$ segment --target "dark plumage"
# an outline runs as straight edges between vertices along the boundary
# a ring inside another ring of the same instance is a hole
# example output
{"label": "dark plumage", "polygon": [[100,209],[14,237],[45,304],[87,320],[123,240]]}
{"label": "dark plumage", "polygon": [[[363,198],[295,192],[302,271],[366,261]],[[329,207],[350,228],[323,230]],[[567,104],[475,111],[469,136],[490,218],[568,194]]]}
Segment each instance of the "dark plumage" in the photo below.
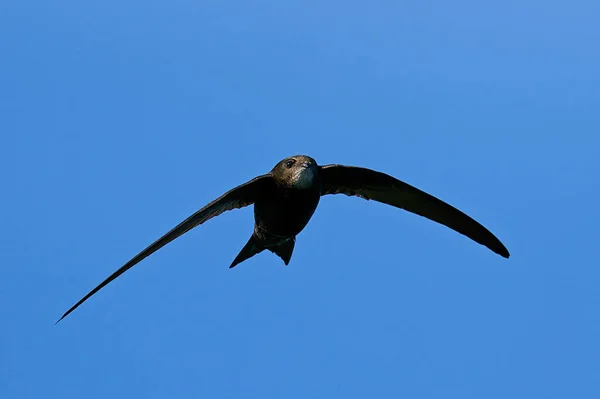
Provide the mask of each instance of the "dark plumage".
{"label": "dark plumage", "polygon": [[268,174],[259,176],[227,192],[186,219],[125,264],[68,310],[58,321],[64,318],[95,293],[142,260],[189,230],[226,211],[254,204],[255,229],[249,240],[231,264],[231,268],[266,249],[276,254],[288,265],[294,248],[295,238],[309,222],[322,196],[330,194],[346,194],[391,205],[425,217],[444,225],[487,247],[505,258],[509,257],[509,251],[490,231],[464,213],[442,201],[410,185],[383,173],[364,168],[339,165],[318,166],[315,160],[308,156],[298,155],[281,160]]}

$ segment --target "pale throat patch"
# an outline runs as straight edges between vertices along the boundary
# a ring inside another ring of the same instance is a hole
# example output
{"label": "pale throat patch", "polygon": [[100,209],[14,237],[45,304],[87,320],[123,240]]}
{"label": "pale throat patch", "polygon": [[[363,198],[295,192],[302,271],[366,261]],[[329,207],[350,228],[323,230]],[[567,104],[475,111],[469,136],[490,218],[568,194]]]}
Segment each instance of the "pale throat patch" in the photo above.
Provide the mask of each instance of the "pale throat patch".
{"label": "pale throat patch", "polygon": [[310,168],[301,168],[295,176],[295,182],[294,186],[301,189],[309,188],[313,186],[314,178],[314,171]]}

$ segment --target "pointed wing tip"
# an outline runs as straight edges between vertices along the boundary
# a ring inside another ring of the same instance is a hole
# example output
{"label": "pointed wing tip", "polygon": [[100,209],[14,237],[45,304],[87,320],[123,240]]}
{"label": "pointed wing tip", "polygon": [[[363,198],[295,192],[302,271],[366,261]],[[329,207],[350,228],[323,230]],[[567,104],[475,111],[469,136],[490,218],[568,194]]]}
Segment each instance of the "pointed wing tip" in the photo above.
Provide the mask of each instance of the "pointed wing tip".
{"label": "pointed wing tip", "polygon": [[499,248],[494,250],[496,253],[505,258],[508,259],[510,258],[510,254],[508,250],[503,245]]}
{"label": "pointed wing tip", "polygon": [[87,299],[88,299],[89,296],[86,296],[76,304],[73,306],[67,311],[56,321],[54,325],[58,324],[59,322],[65,318],[78,307],[82,303]]}
{"label": "pointed wing tip", "polygon": [[55,325],[56,325],[61,321],[75,309],[70,309],[70,310],[63,314],[54,324]]}

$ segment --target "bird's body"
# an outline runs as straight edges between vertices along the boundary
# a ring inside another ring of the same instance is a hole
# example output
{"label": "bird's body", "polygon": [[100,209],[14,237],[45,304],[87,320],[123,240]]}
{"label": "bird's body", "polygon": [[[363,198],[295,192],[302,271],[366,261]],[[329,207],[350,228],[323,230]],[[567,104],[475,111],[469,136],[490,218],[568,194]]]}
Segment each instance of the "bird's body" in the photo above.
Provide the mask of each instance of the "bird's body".
{"label": "bird's body", "polygon": [[[278,236],[293,237],[300,233],[310,220],[316,209],[321,197],[321,187],[316,163],[311,160],[306,160],[306,167],[302,167],[299,174],[306,174],[306,184],[297,187],[291,179],[281,179],[275,178],[265,191],[260,194],[254,205],[254,214],[256,226],[261,229]],[[276,169],[274,175],[278,177]]]}
{"label": "bird's body", "polygon": [[342,194],[380,202],[406,210],[442,224],[487,247],[505,258],[509,258],[509,252],[499,240],[487,229],[464,213],[442,201],[410,185],[383,173],[364,168],[333,164],[320,167],[313,158],[303,155],[298,155],[281,160],[269,173],[257,177],[227,192],[192,215],[157,240],[116,271],[79,301],[61,317],[60,321],[95,293],[146,257],[193,228],[226,211],[254,204],[254,230],[249,240],[231,264],[230,268],[265,250],[275,253],[288,266],[292,255],[297,235],[306,227],[316,209],[323,195]]}
{"label": "bird's body", "polygon": [[270,172],[274,177],[270,183],[264,185],[254,204],[254,216],[255,222],[254,231],[249,241],[229,267],[233,267],[263,250],[267,249],[281,257],[285,264],[289,263],[294,246],[296,235],[300,233],[309,222],[316,209],[321,197],[321,188],[317,164],[312,158],[304,156],[295,156],[296,161],[300,166],[296,173],[290,172],[281,162]]}

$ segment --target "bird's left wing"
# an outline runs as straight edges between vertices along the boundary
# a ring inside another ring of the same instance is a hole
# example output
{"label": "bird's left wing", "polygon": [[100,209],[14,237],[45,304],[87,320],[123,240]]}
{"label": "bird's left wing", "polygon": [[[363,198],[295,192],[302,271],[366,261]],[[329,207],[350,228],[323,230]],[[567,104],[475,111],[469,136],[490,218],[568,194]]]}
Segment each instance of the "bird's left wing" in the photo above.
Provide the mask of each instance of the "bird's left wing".
{"label": "bird's left wing", "polygon": [[267,174],[255,178],[231,190],[224,194],[193,214],[153,243],[117,270],[67,311],[57,322],[57,323],[73,311],[85,301],[105,286],[142,260],[177,238],[195,227],[220,214],[226,211],[244,207],[253,204],[261,191],[267,185],[271,183],[272,179],[271,175]]}
{"label": "bird's left wing", "polygon": [[508,251],[498,238],[482,225],[464,213],[439,199],[389,175],[365,168],[339,165],[321,165],[320,172],[322,184],[322,195],[333,194],[345,194],[351,196],[357,196],[369,200],[373,200],[406,210],[444,225],[487,247],[496,253],[506,258],[510,256]]}

